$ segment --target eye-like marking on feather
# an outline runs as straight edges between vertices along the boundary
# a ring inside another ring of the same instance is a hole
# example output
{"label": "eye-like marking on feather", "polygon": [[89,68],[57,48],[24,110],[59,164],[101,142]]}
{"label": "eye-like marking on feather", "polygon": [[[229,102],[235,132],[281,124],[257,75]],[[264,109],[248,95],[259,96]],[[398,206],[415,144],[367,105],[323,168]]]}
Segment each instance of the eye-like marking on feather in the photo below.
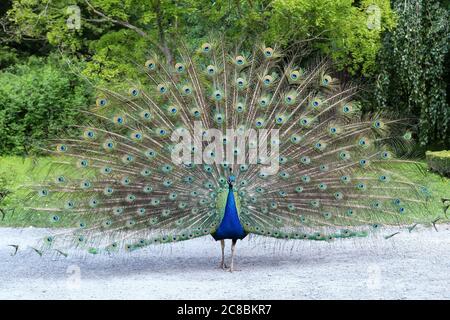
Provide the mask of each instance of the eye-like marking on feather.
{"label": "eye-like marking on feather", "polygon": [[292,134],[290,138],[290,141],[294,144],[299,144],[302,140],[302,136],[298,134]]}
{"label": "eye-like marking on feather", "polygon": [[203,43],[201,46],[201,52],[205,54],[207,54],[211,52],[213,48],[211,44],[209,43]]}
{"label": "eye-like marking on feather", "polygon": [[321,78],[320,82],[321,86],[326,87],[330,86],[332,84],[333,80],[331,76],[326,74],[324,74]]}
{"label": "eye-like marking on feather", "polygon": [[110,167],[108,166],[104,166],[100,168],[100,172],[104,175],[108,175],[112,173],[113,171],[114,170]]}
{"label": "eye-like marking on feather", "polygon": [[94,130],[90,129],[86,129],[83,133],[83,137],[86,139],[90,140],[94,140],[96,137],[96,132]]}
{"label": "eye-like marking on feather", "polygon": [[264,109],[270,106],[272,98],[268,95],[262,95],[258,100],[258,104],[260,108]]}
{"label": "eye-like marking on feather", "polygon": [[137,88],[130,88],[128,92],[132,97],[138,97],[140,94],[140,90]]}
{"label": "eye-like marking on feather", "polygon": [[240,77],[236,79],[236,86],[238,89],[239,90],[244,90],[247,86],[247,82],[245,78]]}
{"label": "eye-like marking on feather", "polygon": [[132,155],[130,154],[126,154],[121,157],[121,160],[123,164],[127,164],[132,163],[135,159],[136,158]]}
{"label": "eye-like marking on feather", "polygon": [[62,153],[67,152],[68,148],[69,147],[65,144],[58,144],[56,147],[56,151]]}
{"label": "eye-like marking on feather", "polygon": [[145,168],[141,170],[141,176],[146,177],[150,176],[152,174],[152,170],[149,169],[149,168]]}
{"label": "eye-like marking on feather", "polygon": [[358,139],[357,144],[360,148],[365,149],[369,148],[371,144],[370,140],[369,139],[365,137],[362,137]]}
{"label": "eye-like marking on feather", "polygon": [[169,105],[168,107],[167,105],[166,111],[168,115],[173,117],[178,115],[179,113],[179,108],[177,106],[173,105]]}
{"label": "eye-like marking on feather", "polygon": [[320,152],[325,150],[326,146],[327,148],[327,143],[324,143],[326,142],[320,140],[315,143],[314,144],[314,148],[315,150]]}
{"label": "eye-like marking on feather", "polygon": [[184,63],[176,63],[174,68],[176,73],[180,73],[180,74],[185,72],[186,71],[186,67]]}
{"label": "eye-like marking on feather", "polygon": [[306,128],[310,128],[312,124],[313,120],[309,117],[301,117],[299,120],[299,122],[300,126]]}
{"label": "eye-like marking on feather", "polygon": [[266,75],[262,77],[261,81],[263,86],[265,87],[269,87],[274,84],[275,80],[275,77],[272,75]]}
{"label": "eye-like marking on feather", "polygon": [[38,191],[38,195],[41,197],[45,197],[49,195],[49,190],[44,188],[45,189],[42,189]]}
{"label": "eye-like marking on feather", "polygon": [[309,104],[310,108],[314,110],[318,110],[319,109],[323,106],[323,102],[321,98],[317,97],[313,97],[315,98],[312,98]]}
{"label": "eye-like marking on feather", "polygon": [[135,141],[142,141],[143,139],[143,133],[140,131],[134,131],[130,133],[130,138]]}
{"label": "eye-like marking on feather", "polygon": [[81,159],[77,161],[77,167],[80,168],[87,168],[89,165],[89,160],[87,159]]}
{"label": "eye-like marking on feather", "polygon": [[111,139],[107,139],[102,145],[104,150],[109,151],[114,150],[116,146],[115,142]]}
{"label": "eye-like marking on feather", "polygon": [[92,183],[88,180],[83,180],[80,184],[81,188],[84,189],[90,189],[92,187]]}
{"label": "eye-like marking on feather", "polygon": [[168,93],[169,89],[169,85],[166,83],[161,83],[156,86],[156,90],[159,94],[164,95],[167,93]]}
{"label": "eye-like marking on feather", "polygon": [[216,101],[220,101],[224,98],[222,90],[218,89],[217,89],[215,90],[214,90],[211,96],[212,100]]}
{"label": "eye-like marking on feather", "polygon": [[92,198],[90,199],[88,204],[90,208],[95,208],[99,205],[100,201],[99,200],[95,198]]}
{"label": "eye-like marking on feather", "polygon": [[351,153],[348,151],[340,151],[338,155],[340,160],[350,160],[351,158]]}
{"label": "eye-like marking on feather", "polygon": [[285,74],[288,79],[289,83],[293,84],[294,83],[299,83],[303,78],[305,73],[303,69],[302,68],[294,69],[287,68]]}
{"label": "eye-like marking on feather", "polygon": [[96,102],[97,107],[105,107],[108,103],[107,99],[105,98],[98,98],[97,97]]}
{"label": "eye-like marking on feather", "polygon": [[247,65],[247,61],[245,57],[241,55],[236,56],[233,60],[233,62],[236,66],[240,67],[243,67]]}
{"label": "eye-like marking on feather", "polygon": [[306,156],[303,156],[300,158],[300,162],[305,165],[307,165],[311,164],[311,161],[310,157]]}
{"label": "eye-like marking on feather", "polygon": [[208,65],[206,68],[206,74],[209,76],[215,76],[217,73],[217,68],[213,65]]}
{"label": "eye-like marking on feather", "polygon": [[289,106],[295,105],[297,101],[297,92],[295,91],[289,91],[284,95],[283,100],[284,103]]}
{"label": "eye-like marking on feather", "polygon": [[189,96],[193,93],[193,89],[191,85],[187,84],[181,87],[181,91],[183,95],[188,96]]}
{"label": "eye-like marking on feather", "polygon": [[263,54],[266,59],[270,59],[275,57],[275,52],[273,48],[269,47],[265,47],[264,49],[263,47]]}
{"label": "eye-like marking on feather", "polygon": [[126,122],[126,120],[124,116],[122,115],[115,115],[113,118],[113,123],[119,125],[124,125]]}
{"label": "eye-like marking on feather", "polygon": [[193,117],[198,118],[200,118],[201,114],[202,114],[199,108],[195,107],[190,109],[190,113]]}
{"label": "eye-like marking on feather", "polygon": [[342,133],[342,127],[334,123],[333,123],[328,126],[327,131],[328,135],[332,137],[335,137]]}
{"label": "eye-like marking on feather", "polygon": [[242,113],[246,111],[245,104],[241,102],[239,102],[235,105],[235,109],[238,113]]}
{"label": "eye-like marking on feather", "polygon": [[114,193],[114,189],[110,186],[108,186],[103,189],[103,194],[107,196],[109,196],[113,194]]}
{"label": "eye-like marking on feather", "polygon": [[156,137],[164,138],[168,136],[169,134],[168,130],[167,129],[162,127],[157,127],[159,128],[155,128],[154,132],[155,132]]}
{"label": "eye-like marking on feather", "polygon": [[154,59],[150,59],[145,62],[145,66],[148,71],[155,71],[157,68],[157,64],[155,60]]}
{"label": "eye-like marking on feather", "polygon": [[288,116],[285,114],[277,114],[275,117],[275,122],[277,125],[281,125],[286,123],[288,120]]}
{"label": "eye-like marking on feather", "polygon": [[412,139],[412,133],[410,131],[406,131],[408,132],[405,132],[403,136],[402,135],[403,140],[407,141],[411,141]]}
{"label": "eye-like marking on feather", "polygon": [[152,118],[152,113],[148,110],[142,110],[140,114],[140,118],[145,121],[150,121]]}
{"label": "eye-like marking on feather", "polygon": [[340,177],[340,179],[341,183],[346,184],[350,183],[351,181],[351,177],[347,175],[344,175]]}
{"label": "eye-like marking on feather", "polygon": [[57,177],[56,176],[55,181],[56,183],[61,184],[65,183],[67,180],[65,176],[62,175]]}
{"label": "eye-like marking on feather", "polygon": [[259,129],[259,128],[263,128],[265,125],[265,119],[263,118],[256,118],[255,121],[255,127]]}
{"label": "eye-like marking on feather", "polygon": [[372,123],[372,128],[375,129],[382,129],[384,128],[384,124],[383,121],[376,119],[378,120],[374,120]]}

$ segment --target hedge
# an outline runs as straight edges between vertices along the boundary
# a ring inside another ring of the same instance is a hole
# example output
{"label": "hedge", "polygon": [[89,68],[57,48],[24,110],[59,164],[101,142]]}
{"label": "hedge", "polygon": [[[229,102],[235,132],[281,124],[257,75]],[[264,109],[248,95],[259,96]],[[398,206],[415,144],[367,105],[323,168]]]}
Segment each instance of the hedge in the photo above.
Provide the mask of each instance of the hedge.
{"label": "hedge", "polygon": [[426,157],[427,163],[430,169],[437,172],[442,175],[450,176],[450,151],[445,150],[443,151],[439,151],[435,152],[429,151],[426,152]]}
{"label": "hedge", "polygon": [[80,110],[89,107],[92,102],[92,89],[83,81],[81,77],[71,72],[64,60],[54,57],[50,57],[46,59],[32,57],[20,64],[13,66],[0,72],[0,154],[13,154],[20,155],[37,152],[36,145],[41,141],[59,136],[60,132],[65,131],[71,125],[79,121],[82,116]]}

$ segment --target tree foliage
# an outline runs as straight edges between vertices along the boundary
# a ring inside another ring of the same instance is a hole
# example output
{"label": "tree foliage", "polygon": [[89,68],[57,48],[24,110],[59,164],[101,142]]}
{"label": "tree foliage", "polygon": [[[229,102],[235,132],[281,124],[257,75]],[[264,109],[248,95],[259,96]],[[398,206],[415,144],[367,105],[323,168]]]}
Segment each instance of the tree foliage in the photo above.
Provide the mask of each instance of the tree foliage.
{"label": "tree foliage", "polygon": [[384,40],[384,46],[379,58],[380,70],[375,95],[379,109],[386,110],[393,110],[400,114],[412,117],[419,117],[419,138],[422,145],[438,142],[449,145],[450,141],[450,111],[446,97],[446,93],[448,78],[446,80],[446,59],[448,59],[449,39],[449,13],[439,0],[402,0],[396,2],[395,7],[399,17],[397,27],[392,33],[388,33]]}
{"label": "tree foliage", "polygon": [[391,29],[395,23],[394,15],[390,8],[389,0],[367,0],[359,1],[357,5],[351,0],[273,0],[273,12],[269,21],[269,40],[284,43],[291,43],[303,39],[317,37],[315,45],[335,60],[340,68],[346,67],[350,73],[360,72],[364,75],[371,75],[376,69],[375,62],[376,56],[381,46],[381,33]]}
{"label": "tree foliage", "polygon": [[[324,53],[331,55],[341,68],[345,67],[352,73],[361,72],[367,76],[374,71],[375,58],[380,46],[380,36],[383,31],[391,28],[394,23],[394,17],[389,4],[389,0],[363,0],[356,3],[352,0],[236,0],[183,0],[177,1],[159,0],[14,0],[8,15],[15,27],[15,38],[26,37],[48,41],[52,45],[62,47],[69,51],[92,55],[91,66],[88,62],[87,74],[110,79],[129,70],[129,64],[122,62],[125,55],[129,61],[141,58],[134,53],[142,53],[142,48],[154,44],[166,55],[167,60],[172,61],[174,55],[170,40],[180,34],[186,39],[200,39],[212,33],[225,34],[227,38],[235,41],[245,37],[273,43],[287,45],[309,38],[314,39],[313,44]],[[81,29],[73,30],[66,24],[72,13],[66,9],[73,4],[79,6],[81,13]],[[372,28],[368,25],[379,11],[381,24]],[[369,5],[376,6],[376,10],[368,11]]]}

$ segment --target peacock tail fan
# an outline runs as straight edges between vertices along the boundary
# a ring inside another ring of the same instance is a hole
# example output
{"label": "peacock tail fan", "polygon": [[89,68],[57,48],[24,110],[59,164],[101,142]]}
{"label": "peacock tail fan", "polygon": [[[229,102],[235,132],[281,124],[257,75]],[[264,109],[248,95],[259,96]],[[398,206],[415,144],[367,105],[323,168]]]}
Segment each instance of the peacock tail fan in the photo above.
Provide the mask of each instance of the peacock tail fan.
{"label": "peacock tail fan", "polygon": [[74,126],[79,135],[52,141],[44,148],[54,159],[45,182],[33,186],[27,205],[30,210],[29,221],[37,214],[47,215],[55,227],[63,225],[71,229],[55,229],[44,240],[39,252],[49,249],[64,253],[67,248],[77,247],[92,253],[111,252],[121,249],[132,250],[152,244],[180,241],[213,234],[222,220],[229,187],[227,181],[231,171],[235,178],[233,189],[240,221],[246,233],[289,239],[330,240],[337,238],[361,237],[384,227],[406,228],[419,223],[428,223],[427,200],[431,193],[425,187],[395,172],[395,166],[407,160],[396,159],[397,151],[411,144],[412,136],[407,120],[385,118],[380,114],[362,115],[357,86],[342,83],[331,75],[331,64],[325,59],[305,63],[301,53],[285,53],[261,43],[248,50],[228,46],[225,42],[212,40],[192,50],[182,43],[178,47],[174,63],[169,64],[156,53],[150,53],[147,60],[139,63],[137,81],[130,80],[129,88],[120,91],[99,86],[97,103],[87,114],[88,122]]}

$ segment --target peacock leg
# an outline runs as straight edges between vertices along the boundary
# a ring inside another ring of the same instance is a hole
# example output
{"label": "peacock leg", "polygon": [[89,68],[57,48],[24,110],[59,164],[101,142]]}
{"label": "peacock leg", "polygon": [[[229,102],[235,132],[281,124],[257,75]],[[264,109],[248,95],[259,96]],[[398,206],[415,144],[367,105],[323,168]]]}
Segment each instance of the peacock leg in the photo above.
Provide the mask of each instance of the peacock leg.
{"label": "peacock leg", "polygon": [[232,272],[234,271],[234,257],[235,249],[237,241],[237,239],[233,239],[232,241],[231,252],[231,262],[229,271]]}
{"label": "peacock leg", "polygon": [[225,242],[222,238],[221,243],[222,257],[220,265],[220,268],[224,269],[228,267],[226,266],[225,261],[225,256],[224,252],[225,248]]}

